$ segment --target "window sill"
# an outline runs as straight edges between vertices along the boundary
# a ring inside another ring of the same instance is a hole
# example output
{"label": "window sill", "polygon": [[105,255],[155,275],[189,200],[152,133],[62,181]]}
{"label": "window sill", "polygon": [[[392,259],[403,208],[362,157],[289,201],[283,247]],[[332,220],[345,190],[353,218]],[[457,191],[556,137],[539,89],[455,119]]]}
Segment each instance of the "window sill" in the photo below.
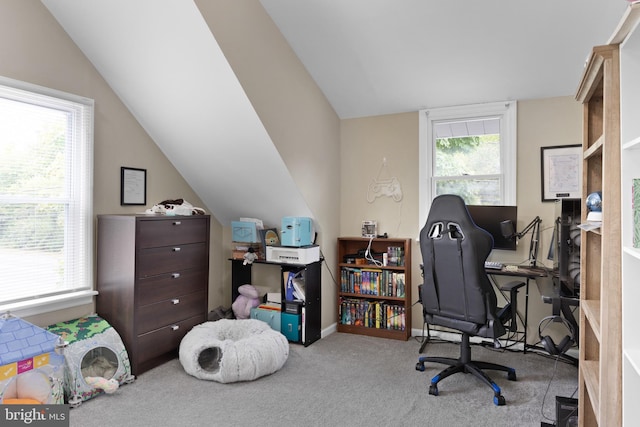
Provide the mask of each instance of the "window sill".
{"label": "window sill", "polygon": [[0,304],[0,314],[9,312],[13,315],[19,317],[26,317],[69,308],[82,305],[93,303],[93,297],[99,293],[94,290],[86,290],[71,293],[42,298],[16,303],[4,304]]}

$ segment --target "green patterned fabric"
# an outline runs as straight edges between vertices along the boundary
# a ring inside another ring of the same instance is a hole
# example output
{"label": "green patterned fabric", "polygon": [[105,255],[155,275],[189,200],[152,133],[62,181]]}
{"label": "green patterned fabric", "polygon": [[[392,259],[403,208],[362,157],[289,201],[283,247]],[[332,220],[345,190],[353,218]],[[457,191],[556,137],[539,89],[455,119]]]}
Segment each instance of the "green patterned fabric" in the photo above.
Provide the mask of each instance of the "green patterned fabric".
{"label": "green patterned fabric", "polygon": [[99,334],[112,327],[111,325],[99,316],[86,316],[74,320],[58,323],[47,327],[48,330],[60,336],[70,344],[74,342],[91,338],[97,334]]}

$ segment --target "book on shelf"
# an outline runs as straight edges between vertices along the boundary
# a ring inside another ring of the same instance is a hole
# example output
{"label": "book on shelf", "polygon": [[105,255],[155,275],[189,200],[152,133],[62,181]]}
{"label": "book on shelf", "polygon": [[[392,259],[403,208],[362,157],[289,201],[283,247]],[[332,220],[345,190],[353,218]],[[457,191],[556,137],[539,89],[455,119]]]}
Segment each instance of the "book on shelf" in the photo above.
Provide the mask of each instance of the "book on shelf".
{"label": "book on shelf", "polygon": [[293,288],[293,292],[294,298],[301,301],[305,301],[306,298],[305,293],[305,287],[304,278],[299,274],[295,274],[292,280]]}
{"label": "book on shelf", "polygon": [[272,302],[268,302],[258,305],[258,308],[267,310],[280,311],[281,311],[281,304]]}
{"label": "book on shelf", "polygon": [[304,302],[306,298],[305,291],[305,287],[304,270],[298,271],[283,271],[283,282],[285,289],[285,301],[300,301]]}
{"label": "book on shelf", "polygon": [[393,330],[404,331],[406,323],[406,311],[405,307],[401,305],[388,303],[384,301],[372,301],[359,299],[343,298],[340,304],[339,322],[344,325],[360,326],[370,328]]}
{"label": "book on shelf", "polygon": [[400,297],[404,297],[405,295],[405,273],[396,273],[396,280],[395,278],[396,283],[395,290],[396,288],[395,296]]}
{"label": "book on shelf", "polygon": [[288,271],[283,271],[283,282],[285,289],[285,300],[288,301],[292,301],[295,299],[294,294],[293,278],[295,274],[294,272]]}
{"label": "book on shelf", "polygon": [[396,246],[388,246],[387,249],[387,265],[392,266],[404,266],[404,248]]}
{"label": "book on shelf", "polygon": [[306,339],[306,307],[303,305],[301,309],[301,328],[302,340],[301,338],[302,343],[305,343]]}
{"label": "book on shelf", "polygon": [[400,272],[387,270],[368,268],[342,267],[340,278],[340,292],[387,297],[404,297],[406,292],[405,285],[405,272]]}

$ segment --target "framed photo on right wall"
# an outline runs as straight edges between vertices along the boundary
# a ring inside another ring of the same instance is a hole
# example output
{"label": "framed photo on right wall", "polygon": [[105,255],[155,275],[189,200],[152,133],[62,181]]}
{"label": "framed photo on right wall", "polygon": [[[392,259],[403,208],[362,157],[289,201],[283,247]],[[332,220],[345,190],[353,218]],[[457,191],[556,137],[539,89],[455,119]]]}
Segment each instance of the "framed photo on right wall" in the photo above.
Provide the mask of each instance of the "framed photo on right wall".
{"label": "framed photo on right wall", "polygon": [[544,202],[567,198],[581,198],[582,162],[582,145],[577,145],[554,146],[548,147],[541,147],[541,167],[542,189],[542,201]]}

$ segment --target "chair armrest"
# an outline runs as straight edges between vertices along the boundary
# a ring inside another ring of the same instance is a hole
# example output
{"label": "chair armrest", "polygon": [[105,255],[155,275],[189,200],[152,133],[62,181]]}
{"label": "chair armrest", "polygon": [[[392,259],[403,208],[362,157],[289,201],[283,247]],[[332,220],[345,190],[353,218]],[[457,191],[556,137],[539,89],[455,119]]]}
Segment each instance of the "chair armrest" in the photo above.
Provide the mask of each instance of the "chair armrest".
{"label": "chair armrest", "polygon": [[500,290],[504,291],[513,292],[515,289],[516,291],[520,288],[523,287],[526,283],[522,281],[512,281],[500,286]]}
{"label": "chair armrest", "polygon": [[525,286],[526,282],[520,281],[511,281],[501,286],[499,290],[509,292],[509,302],[503,308],[498,311],[498,317],[505,326],[509,322],[509,329],[514,332],[517,330],[517,297],[518,291],[521,287]]}

